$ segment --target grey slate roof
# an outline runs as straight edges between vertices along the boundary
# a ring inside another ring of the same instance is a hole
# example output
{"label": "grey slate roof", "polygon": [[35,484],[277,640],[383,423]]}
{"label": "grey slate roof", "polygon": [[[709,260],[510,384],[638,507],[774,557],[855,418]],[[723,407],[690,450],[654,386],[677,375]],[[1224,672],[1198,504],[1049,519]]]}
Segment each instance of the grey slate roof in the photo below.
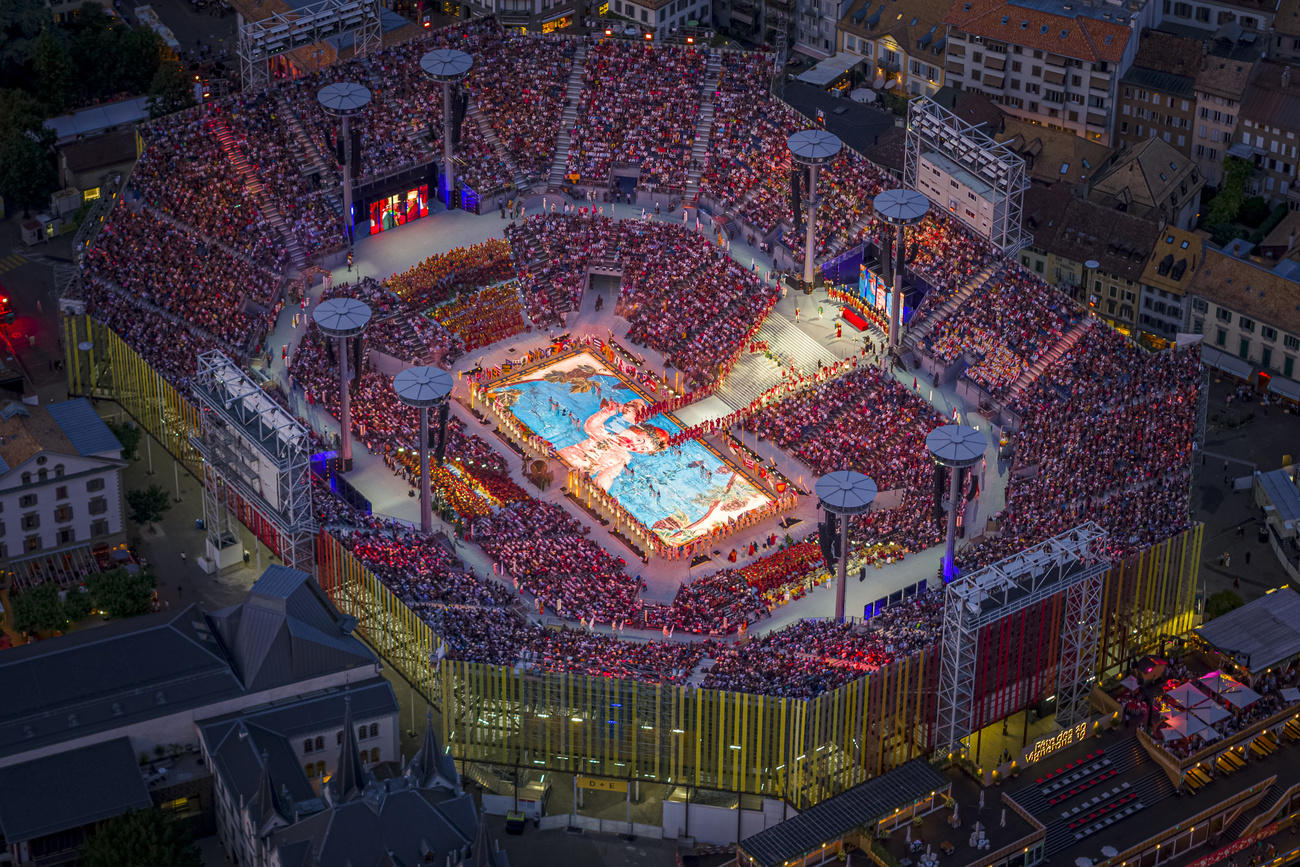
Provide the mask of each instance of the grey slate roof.
{"label": "grey slate roof", "polygon": [[821,848],[822,844],[878,819],[948,786],[948,781],[924,760],[917,759],[906,763],[894,770],[827,800],[792,818],[741,841],[738,849],[753,857],[762,867],[780,867],[784,862]]}
{"label": "grey slate roof", "polygon": [[1261,671],[1300,654],[1300,594],[1287,587],[1260,597],[1234,610],[1213,619],[1195,629],[1199,635],[1222,652],[1241,654],[1249,657],[1249,668],[1253,671]]}
{"label": "grey slate roof", "polygon": [[55,422],[82,456],[100,455],[106,452],[119,453],[123,448],[107,425],[84,397],[48,404],[46,408]]}
{"label": "grey slate roof", "polygon": [[0,769],[0,831],[9,844],[77,828],[118,815],[130,809],[148,808],[152,803],[129,739],[122,737]]}

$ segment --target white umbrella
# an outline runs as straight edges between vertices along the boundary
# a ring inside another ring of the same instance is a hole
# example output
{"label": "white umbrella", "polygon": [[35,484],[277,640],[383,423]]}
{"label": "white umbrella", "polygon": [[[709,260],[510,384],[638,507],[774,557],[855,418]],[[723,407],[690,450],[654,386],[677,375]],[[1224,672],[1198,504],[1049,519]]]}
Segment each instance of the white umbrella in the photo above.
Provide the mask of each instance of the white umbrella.
{"label": "white umbrella", "polygon": [[1211,725],[1230,717],[1230,713],[1217,704],[1212,703],[1210,704],[1196,708],[1192,712],[1193,715],[1207,725]]}
{"label": "white umbrella", "polygon": [[1205,693],[1189,682],[1184,683],[1165,693],[1166,697],[1176,702],[1181,706],[1188,709],[1193,709],[1210,702],[1210,698]]}
{"label": "white umbrella", "polygon": [[856,102],[863,103],[870,103],[875,101],[876,97],[875,92],[867,88],[857,88],[850,92],[850,99]]}
{"label": "white umbrella", "polygon": [[1006,826],[1007,812],[1005,806],[1001,812],[1000,827],[1005,828]]}
{"label": "white umbrella", "polygon": [[955,826],[959,824],[958,814],[959,804],[954,802],[952,821],[953,825]]}

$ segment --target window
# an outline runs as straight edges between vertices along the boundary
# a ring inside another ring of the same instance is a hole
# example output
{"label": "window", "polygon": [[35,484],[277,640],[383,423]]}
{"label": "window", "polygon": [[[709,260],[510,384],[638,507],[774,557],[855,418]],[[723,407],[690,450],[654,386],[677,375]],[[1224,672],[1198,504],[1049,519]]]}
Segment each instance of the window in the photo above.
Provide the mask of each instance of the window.
{"label": "window", "polygon": [[317,736],[315,739],[315,746],[317,751],[323,750],[325,747],[324,736]]}
{"label": "window", "polygon": [[62,500],[68,498],[68,490],[67,486],[58,486],[56,489],[56,499]]}
{"label": "window", "polygon": [[318,761],[315,766],[316,770],[316,776],[324,777],[326,768],[326,765],[324,761]]}
{"label": "window", "polygon": [[340,729],[336,734],[336,745],[341,745],[342,741],[342,737],[343,733]]}
{"label": "window", "polygon": [[54,513],[55,520],[59,523],[65,523],[73,519],[73,510],[71,505],[64,504],[57,507]]}
{"label": "window", "polygon": [[19,507],[26,508],[34,507],[37,503],[37,495],[33,493],[34,494],[26,494],[19,497]]}
{"label": "window", "polygon": [[1226,346],[1226,338],[1227,334],[1226,330],[1222,328],[1218,328],[1217,330],[1215,342],[1217,346],[1222,347]]}
{"label": "window", "polygon": [[75,540],[75,528],[69,527],[65,527],[59,529],[56,535],[57,539],[57,544],[64,545],[73,543]]}
{"label": "window", "polygon": [[40,535],[32,535],[24,538],[24,551],[29,553],[41,550],[42,546],[42,541]]}
{"label": "window", "polygon": [[1285,356],[1283,366],[1283,375],[1289,378],[1293,377],[1294,373],[1294,365],[1295,359],[1291,356]]}
{"label": "window", "polygon": [[358,728],[358,740],[362,740],[367,737],[366,732],[366,727],[363,725]]}
{"label": "window", "polygon": [[1260,330],[1261,336],[1266,340],[1271,342],[1276,341],[1277,335],[1277,331],[1271,326],[1263,325]]}
{"label": "window", "polygon": [[1216,311],[1216,317],[1218,320],[1227,324],[1231,324],[1232,320],[1232,312],[1224,308],[1218,308]]}
{"label": "window", "polygon": [[313,779],[316,777],[315,767],[316,767],[314,763],[306,763],[304,767],[305,772],[308,778]]}
{"label": "window", "polygon": [[1239,346],[1239,356],[1243,359],[1248,359],[1250,348],[1250,340],[1246,338],[1241,338]]}
{"label": "window", "polygon": [[31,484],[32,480],[32,474],[28,471],[24,471],[21,477],[23,485]]}
{"label": "window", "polygon": [[303,750],[304,753],[311,753],[313,749],[313,742],[311,738],[304,739]]}
{"label": "window", "polygon": [[20,522],[21,528],[25,530],[34,530],[40,527],[40,514],[34,512],[23,515]]}
{"label": "window", "polygon": [[1253,332],[1255,328],[1255,324],[1253,320],[1243,316],[1239,318],[1239,327],[1243,330],[1249,332]]}
{"label": "window", "polygon": [[1300,338],[1288,334],[1284,336],[1284,345],[1287,349],[1294,350],[1300,350]]}
{"label": "window", "polygon": [[90,532],[92,536],[101,536],[108,535],[109,531],[109,526],[107,520],[103,519],[99,519],[92,522]]}
{"label": "window", "polygon": [[369,727],[369,733],[370,737],[377,737],[379,733],[379,728],[377,723],[372,723]]}
{"label": "window", "polygon": [[95,492],[103,490],[105,486],[105,480],[102,478],[96,478],[87,481],[86,488],[87,492]]}
{"label": "window", "polygon": [[89,501],[88,507],[90,515],[98,515],[106,513],[107,509],[107,500],[103,497],[96,497]]}
{"label": "window", "polygon": [[370,750],[370,760],[372,763],[376,763],[380,761],[380,751],[377,747]]}

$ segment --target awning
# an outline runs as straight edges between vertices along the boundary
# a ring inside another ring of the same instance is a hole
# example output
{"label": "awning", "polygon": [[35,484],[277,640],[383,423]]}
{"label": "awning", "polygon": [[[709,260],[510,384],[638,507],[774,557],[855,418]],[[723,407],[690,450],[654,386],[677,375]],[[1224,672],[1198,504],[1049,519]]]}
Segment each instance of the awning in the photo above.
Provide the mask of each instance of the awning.
{"label": "awning", "polygon": [[797,76],[798,80],[821,87],[827,87],[840,77],[865,59],[861,56],[856,54],[841,52],[819,62],[812,68]]}
{"label": "awning", "polygon": [[1224,372],[1243,380],[1250,379],[1253,369],[1249,362],[1202,343],[1201,356],[1203,362]]}
{"label": "awning", "polygon": [[147,96],[93,107],[68,115],[64,115],[47,120],[44,125],[55,132],[58,142],[62,143],[80,136],[94,135],[111,128],[141,122],[149,117],[147,102]]}
{"label": "awning", "polygon": [[1268,391],[1294,401],[1300,402],[1300,383],[1275,375],[1270,378]]}

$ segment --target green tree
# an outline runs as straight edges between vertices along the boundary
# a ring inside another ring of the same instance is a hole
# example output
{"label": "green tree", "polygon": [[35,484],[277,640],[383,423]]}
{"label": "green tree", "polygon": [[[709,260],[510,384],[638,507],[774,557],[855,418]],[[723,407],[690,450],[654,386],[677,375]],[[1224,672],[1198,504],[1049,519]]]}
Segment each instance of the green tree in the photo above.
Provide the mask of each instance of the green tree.
{"label": "green tree", "polygon": [[57,188],[57,178],[51,154],[27,132],[17,132],[0,138],[0,194],[8,201],[22,209],[24,216],[30,216],[32,210],[44,206]]}
{"label": "green tree", "polygon": [[89,592],[77,587],[72,587],[66,591],[63,606],[64,616],[68,622],[73,623],[81,620],[89,615],[93,609],[93,601]]}
{"label": "green tree", "polygon": [[36,78],[36,92],[51,115],[57,115],[75,102],[77,93],[76,68],[64,31],[48,26],[37,39],[32,63]]}
{"label": "green tree", "polygon": [[201,867],[202,859],[189,831],[178,819],[156,806],[145,810],[132,810],[105,822],[89,837],[81,851],[81,863],[86,867],[154,867],[159,864],[174,867]]}
{"label": "green tree", "polygon": [[84,102],[94,102],[120,92],[124,88],[117,80],[119,45],[124,29],[96,3],[84,3],[69,26],[72,36],[73,54],[76,60],[79,83],[81,87],[81,97]]}
{"label": "green tree", "polygon": [[1207,228],[1218,234],[1231,228],[1240,213],[1245,200],[1245,185],[1253,171],[1253,165],[1250,161],[1229,156],[1224,163],[1224,177],[1216,195],[1211,201],[1208,207],[1205,220]]}
{"label": "green tree", "polygon": [[26,78],[25,71],[34,51],[37,40],[43,29],[53,24],[49,4],[43,0],[4,0],[0,5],[0,80],[7,85],[18,84]]}
{"label": "green tree", "polygon": [[14,628],[21,632],[32,632],[60,629],[67,624],[63,603],[59,600],[57,584],[47,582],[25,590],[10,599],[14,610]]}
{"label": "green tree", "polygon": [[1223,590],[1209,596],[1206,601],[1205,610],[1205,617],[1207,621],[1227,613],[1243,605],[1244,601],[1241,596],[1231,590]]}
{"label": "green tree", "polygon": [[138,27],[126,31],[119,40],[117,58],[117,80],[121,83],[121,87],[133,93],[144,93],[149,87],[160,65],[162,44],[159,36],[152,30],[142,27]]}
{"label": "green tree", "polygon": [[170,60],[161,63],[150,85],[148,93],[148,105],[151,117],[158,117],[185,109],[195,104],[192,82],[177,62]]}
{"label": "green tree", "polygon": [[171,501],[165,489],[156,484],[144,489],[134,489],[127,492],[126,501],[131,513],[131,519],[139,524],[152,524],[159,520],[171,508]]}
{"label": "green tree", "polygon": [[143,570],[131,574],[124,567],[91,576],[87,581],[87,587],[93,600],[94,607],[103,611],[111,617],[129,617],[147,613],[152,610],[152,596],[156,581],[150,572]]}
{"label": "green tree", "polygon": [[123,448],[123,459],[130,460],[135,458],[142,435],[141,429],[135,424],[107,422],[108,426]]}
{"label": "green tree", "polygon": [[1237,218],[1248,227],[1257,228],[1269,217],[1271,210],[1266,200],[1259,196],[1253,196],[1244,200]]}

